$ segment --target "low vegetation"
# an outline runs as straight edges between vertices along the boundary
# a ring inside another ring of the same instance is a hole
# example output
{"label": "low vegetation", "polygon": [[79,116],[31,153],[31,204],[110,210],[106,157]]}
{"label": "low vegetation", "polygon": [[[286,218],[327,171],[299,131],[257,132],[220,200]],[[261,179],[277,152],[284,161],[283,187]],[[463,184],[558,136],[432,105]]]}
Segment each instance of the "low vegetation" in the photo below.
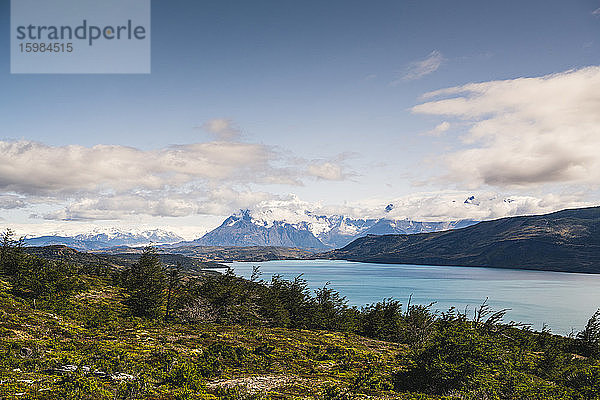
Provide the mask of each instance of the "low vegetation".
{"label": "low vegetation", "polygon": [[600,273],[600,206],[587,208],[569,209],[548,214],[500,218],[496,220],[484,221],[466,228],[414,235],[371,235],[357,239],[343,248],[316,255],[314,257],[366,262],[407,264],[512,268],[516,265],[521,269],[586,273]]}
{"label": "low vegetation", "polygon": [[348,307],[344,297],[326,285],[312,293],[301,276],[291,281],[276,277],[264,283],[257,268],[251,280],[240,279],[230,271],[223,274],[190,274],[176,267],[165,268],[151,247],[127,268],[43,258],[24,252],[9,230],[3,236],[0,252],[0,399],[442,399],[600,399],[600,313],[593,316],[581,333],[567,337],[502,323],[503,311],[493,311],[484,303],[472,317],[453,309],[438,314],[429,306],[400,303],[392,298],[360,308]]}

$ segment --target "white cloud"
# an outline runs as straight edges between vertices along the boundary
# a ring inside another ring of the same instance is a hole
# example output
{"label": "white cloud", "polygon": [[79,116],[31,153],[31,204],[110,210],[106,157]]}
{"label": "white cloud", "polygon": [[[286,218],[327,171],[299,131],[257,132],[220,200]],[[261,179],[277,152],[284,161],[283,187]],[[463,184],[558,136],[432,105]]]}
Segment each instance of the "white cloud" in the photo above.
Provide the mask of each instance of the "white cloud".
{"label": "white cloud", "polygon": [[178,192],[163,192],[131,193],[116,195],[106,195],[99,197],[84,197],[70,202],[67,206],[55,209],[53,211],[32,215],[33,218],[57,221],[128,220],[132,220],[140,216],[163,217],[186,217],[199,214],[206,215],[226,215],[238,209],[252,208],[258,204],[267,200],[276,198],[276,196],[265,192],[257,191],[239,191],[226,186],[209,189],[200,189],[186,193]]}
{"label": "white cloud", "polygon": [[452,125],[446,121],[444,121],[436,126],[431,130],[422,133],[423,136],[428,136],[439,137],[443,135],[450,127]]}
{"label": "white cloud", "polygon": [[308,174],[320,179],[334,181],[338,181],[342,180],[346,178],[342,166],[336,163],[327,161],[313,161],[308,167]]}
{"label": "white cloud", "polygon": [[95,197],[85,197],[73,199],[66,203],[55,204],[51,207],[54,211],[40,212],[30,214],[30,218],[54,221],[85,221],[104,220],[123,221],[127,220],[131,222],[141,217],[170,217],[175,218],[199,215],[226,215],[238,209],[252,207],[261,201],[275,197],[272,194],[260,191],[236,191],[232,187],[224,187],[210,191],[200,191],[189,193],[162,193],[158,192],[103,195]]}
{"label": "white cloud", "polygon": [[593,12],[592,10],[592,15],[600,15],[600,8],[595,9]]}
{"label": "white cloud", "polygon": [[573,184],[600,185],[600,67],[595,66],[541,77],[474,83],[428,93],[423,97],[429,101],[413,107],[412,112],[458,118],[470,124],[470,131],[462,139],[465,147],[445,155],[444,160],[448,170],[447,178],[474,188],[484,185],[503,187],[535,187],[545,184]]}
{"label": "white cloud", "polygon": [[[220,189],[205,195],[205,201],[196,201],[193,196],[155,199],[138,196],[118,196],[101,199],[84,199],[72,204],[68,207],[39,217],[46,219],[33,224],[0,224],[17,230],[18,234],[38,235],[43,234],[56,234],[65,235],[88,232],[95,228],[117,225],[126,230],[159,228],[173,231],[191,240],[220,225],[225,217],[240,209],[251,209],[254,216],[268,222],[283,220],[292,223],[306,222],[320,225],[319,216],[343,215],[355,218],[374,218],[407,219],[426,222],[453,221],[464,219],[486,220],[509,216],[547,213],[567,208],[574,208],[595,205],[584,200],[581,193],[561,194],[551,194],[536,196],[513,195],[490,191],[443,191],[415,193],[397,198],[377,198],[341,204],[326,204],[303,201],[294,195],[276,196],[267,193],[237,192],[227,189]],[[185,219],[188,225],[181,225],[180,217],[189,214],[219,215],[206,217],[191,216]],[[390,211],[385,211],[388,204],[395,205]],[[193,226],[190,221],[197,221]]]}
{"label": "white cloud", "polygon": [[179,217],[199,214],[222,215],[241,207],[249,207],[274,196],[256,189],[264,185],[302,186],[307,179],[342,180],[348,176],[339,155],[333,160],[306,160],[265,145],[235,141],[231,121],[213,120],[208,123],[213,132],[228,140],[170,146],[153,150],[145,150],[119,145],[98,145],[90,147],[76,145],[54,146],[32,141],[0,141],[0,209],[22,208],[33,204],[32,213],[39,218],[54,220],[117,220],[123,218],[134,218],[141,215],[152,216]]}
{"label": "white cloud", "polygon": [[433,50],[425,59],[412,62],[409,64],[401,78],[392,82],[392,85],[396,85],[404,81],[417,80],[438,70],[440,66],[444,63],[445,59],[439,51]]}
{"label": "white cloud", "polygon": [[212,134],[219,140],[226,141],[230,141],[238,139],[241,135],[240,129],[235,127],[232,121],[228,119],[213,119],[208,121],[202,125],[202,129],[203,129]]}
{"label": "white cloud", "polygon": [[[314,223],[319,215],[343,215],[355,218],[372,218],[407,219],[427,222],[459,220],[463,219],[486,220],[510,216],[540,214],[552,212],[566,208],[584,207],[594,205],[581,199],[580,194],[550,194],[539,196],[512,195],[490,191],[446,191],[414,193],[403,197],[388,199],[372,199],[343,204],[331,204],[325,205],[319,202],[306,202],[293,195],[275,199],[269,199],[258,203],[253,207],[249,207],[253,215],[266,221],[283,220],[293,223],[304,221]],[[390,204],[394,206],[391,211],[386,211],[386,206]],[[473,200],[466,202],[472,196]]]}
{"label": "white cloud", "polygon": [[113,145],[99,145],[91,147],[77,146],[51,146],[36,142],[25,141],[9,142],[0,142],[0,190],[24,194],[59,195],[72,195],[76,193],[111,191],[120,192],[132,190],[160,190],[170,187],[180,186],[197,181],[296,184],[300,183],[299,174],[289,168],[276,166],[281,156],[272,149],[264,145],[230,142],[212,142],[181,145],[146,151],[129,147]]}
{"label": "white cloud", "polygon": [[[572,208],[590,206],[588,202],[582,201],[580,196],[572,194],[566,195],[549,194],[540,196],[510,195],[497,192],[486,191],[480,192],[456,191],[443,191],[439,192],[418,193],[393,200],[394,209],[389,213],[389,217],[401,219],[406,218],[423,221],[443,221],[465,219],[486,220],[510,216],[541,214],[553,212],[566,208]],[[471,196],[475,197],[472,201],[464,203]]]}

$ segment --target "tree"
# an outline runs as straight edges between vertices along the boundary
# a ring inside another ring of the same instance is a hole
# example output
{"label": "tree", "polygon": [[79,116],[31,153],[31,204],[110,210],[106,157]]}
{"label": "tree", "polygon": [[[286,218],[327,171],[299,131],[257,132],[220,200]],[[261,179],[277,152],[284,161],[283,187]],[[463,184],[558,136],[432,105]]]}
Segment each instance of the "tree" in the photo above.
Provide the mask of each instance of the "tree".
{"label": "tree", "polygon": [[383,301],[363,307],[360,316],[360,334],[365,336],[382,340],[398,342],[401,341],[404,326],[403,319],[402,306],[398,301],[391,299],[384,299]]}
{"label": "tree", "polygon": [[313,329],[320,329],[336,331],[351,331],[355,329],[358,310],[348,307],[346,298],[342,296],[336,291],[328,287],[329,281],[323,287],[315,290],[315,297],[311,299],[311,323],[310,327]]}
{"label": "tree", "polygon": [[578,333],[577,338],[580,342],[581,346],[581,352],[586,356],[590,356],[597,357],[600,353],[600,310],[599,308],[588,321],[584,330]]}
{"label": "tree", "polygon": [[137,262],[133,265],[125,272],[124,285],[128,292],[129,296],[126,302],[133,315],[142,317],[157,318],[161,315],[164,295],[164,291],[166,287],[166,279],[159,259],[154,248],[147,247]]}
{"label": "tree", "polygon": [[6,231],[2,233],[1,240],[0,261],[0,273],[11,276],[17,273],[20,264],[22,263],[24,256],[22,249],[23,242],[22,239],[18,240],[14,239],[14,232],[10,229],[6,229]]}
{"label": "tree", "polygon": [[22,259],[17,271],[15,273],[12,280],[14,292],[21,296],[36,299],[44,299],[49,301],[58,302],[63,298],[71,293],[76,289],[78,281],[77,268],[73,265],[63,261],[55,261],[47,260],[34,256],[28,255]]}
{"label": "tree", "polygon": [[274,326],[279,326],[303,329],[307,327],[307,318],[310,313],[308,300],[310,296],[306,281],[299,276],[292,281],[284,279],[279,275],[274,275],[269,286],[267,291],[261,300],[263,312]]}
{"label": "tree", "polygon": [[176,268],[171,267],[169,270],[168,279],[168,284],[166,305],[165,320],[166,322],[172,317],[171,313],[173,309],[173,298],[174,292],[181,283],[181,276],[180,274],[181,266],[178,262]]}

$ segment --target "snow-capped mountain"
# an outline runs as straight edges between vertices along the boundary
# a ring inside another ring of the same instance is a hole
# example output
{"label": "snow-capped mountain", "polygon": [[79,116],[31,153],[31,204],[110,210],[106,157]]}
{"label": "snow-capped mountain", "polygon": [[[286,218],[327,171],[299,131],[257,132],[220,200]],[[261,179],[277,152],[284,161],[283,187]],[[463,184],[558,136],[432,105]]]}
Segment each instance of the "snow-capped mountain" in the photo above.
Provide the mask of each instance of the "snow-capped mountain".
{"label": "snow-capped mountain", "polygon": [[108,229],[97,229],[87,233],[74,236],[74,239],[85,241],[103,242],[111,246],[140,246],[152,244],[172,244],[183,240],[183,238],[171,232],[158,229],[142,231],[126,231],[114,228]]}
{"label": "snow-capped mountain", "polygon": [[321,250],[327,248],[324,244],[320,241],[304,226],[296,224],[291,224],[284,221],[270,221],[262,219],[253,218],[249,210],[244,210],[229,217],[217,228],[209,232],[199,239],[195,240],[191,244],[207,246],[271,246],[292,247]]}
{"label": "snow-capped mountain", "polygon": [[139,246],[163,244],[170,244],[179,242],[184,239],[171,232],[157,229],[153,230],[139,231],[126,231],[113,228],[107,229],[97,229],[90,232],[71,236],[50,235],[24,239],[25,245],[30,246],[64,245],[79,250],[95,250],[119,246]]}
{"label": "snow-capped mountain", "polygon": [[408,220],[396,220],[384,218],[362,219],[355,219],[340,215],[327,216],[323,215],[318,215],[306,210],[300,213],[296,212],[288,215],[286,220],[279,220],[275,219],[278,213],[271,210],[252,211],[248,210],[243,210],[227,218],[222,224],[199,239],[195,240],[191,244],[210,246],[274,246],[295,247],[307,249],[340,248],[357,238],[368,235],[399,234],[410,234],[423,233],[465,227],[477,222],[469,220],[464,220],[448,222],[419,222]]}
{"label": "snow-capped mountain", "polygon": [[[407,219],[379,218],[353,218],[342,215],[325,215],[302,209],[273,209],[264,208],[257,210],[243,210],[230,216],[219,226],[198,239],[185,243],[182,238],[174,233],[162,230],[128,231],[113,228],[107,229],[99,229],[89,232],[72,236],[52,235],[25,239],[25,245],[30,246],[65,245],[78,250],[88,251],[123,246],[167,245],[174,247],[185,245],[218,246],[275,246],[317,250],[323,250],[343,247],[357,238],[369,235],[400,234],[417,234],[464,227],[477,223],[471,220],[463,220],[447,222],[418,222]],[[388,204],[385,215],[387,216],[394,206]]]}

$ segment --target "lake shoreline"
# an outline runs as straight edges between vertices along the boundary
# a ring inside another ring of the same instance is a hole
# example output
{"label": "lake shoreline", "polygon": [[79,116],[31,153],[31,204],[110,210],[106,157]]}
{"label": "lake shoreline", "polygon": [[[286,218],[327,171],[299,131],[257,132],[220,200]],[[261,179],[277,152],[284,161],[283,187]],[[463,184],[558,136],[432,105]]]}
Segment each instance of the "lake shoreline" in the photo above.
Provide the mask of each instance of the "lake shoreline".
{"label": "lake shoreline", "polygon": [[331,287],[347,298],[350,305],[359,307],[389,298],[397,299],[403,303],[412,295],[413,304],[426,304],[436,302],[435,308],[444,313],[452,306],[462,310],[466,307],[471,312],[489,297],[489,305],[495,309],[510,309],[505,319],[532,324],[532,328],[539,329],[546,323],[556,333],[567,335],[573,330],[579,331],[600,305],[600,275],[568,272],[485,267],[433,266],[413,264],[393,264],[363,263],[354,261],[321,259],[317,260],[292,260],[257,262],[235,262],[226,264],[234,269],[234,274],[250,279],[253,267],[258,266],[263,280],[269,281],[273,275],[280,275],[287,279],[293,279],[300,274],[308,283],[310,290],[314,290],[329,282]]}
{"label": "lake shoreline", "polygon": [[[546,267],[538,267],[540,268],[532,267],[507,267],[497,266],[475,265],[436,264],[421,263],[415,262],[407,263],[403,262],[362,260],[341,258],[310,258],[309,260],[334,260],[351,262],[355,263],[374,264],[405,265],[437,266],[442,267],[474,268],[485,268],[507,270],[541,271],[542,272],[555,272],[573,274],[600,275],[600,269],[598,272],[586,271],[575,271],[563,269],[561,268],[557,269],[550,267],[552,269],[546,269]],[[285,261],[283,260],[269,260],[272,261]],[[300,260],[306,260],[308,259],[297,259]]]}

